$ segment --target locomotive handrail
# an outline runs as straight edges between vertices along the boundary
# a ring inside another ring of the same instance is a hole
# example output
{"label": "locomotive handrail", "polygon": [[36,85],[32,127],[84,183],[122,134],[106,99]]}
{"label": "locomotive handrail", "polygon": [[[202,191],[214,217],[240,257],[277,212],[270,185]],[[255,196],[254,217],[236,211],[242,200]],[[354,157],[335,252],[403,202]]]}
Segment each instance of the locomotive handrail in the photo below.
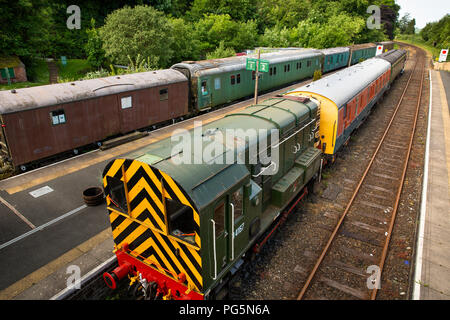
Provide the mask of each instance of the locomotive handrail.
{"label": "locomotive handrail", "polygon": [[217,265],[216,248],[216,241],[215,226],[215,222],[212,218],[211,221],[213,224],[213,245],[214,263],[214,277],[211,279],[216,280],[217,278]]}
{"label": "locomotive handrail", "polygon": [[295,135],[304,129],[308,126],[313,122],[317,120],[315,119],[312,120],[305,125],[300,129],[295,132],[289,136],[285,138],[280,142],[277,144],[273,146],[270,147],[275,148],[277,147],[281,144],[283,143],[294,135]]}
{"label": "locomotive handrail", "polygon": [[275,165],[275,169],[276,167],[276,163],[272,161],[271,162],[268,166],[263,169],[261,169],[261,171],[256,175],[251,175],[256,178],[257,177],[259,176],[273,165]]}
{"label": "locomotive handrail", "polygon": [[234,204],[230,202],[230,205],[232,209],[231,212],[231,226],[232,230],[231,235],[232,233],[231,239],[232,239],[231,256],[231,261],[235,260],[234,259],[234,225]]}

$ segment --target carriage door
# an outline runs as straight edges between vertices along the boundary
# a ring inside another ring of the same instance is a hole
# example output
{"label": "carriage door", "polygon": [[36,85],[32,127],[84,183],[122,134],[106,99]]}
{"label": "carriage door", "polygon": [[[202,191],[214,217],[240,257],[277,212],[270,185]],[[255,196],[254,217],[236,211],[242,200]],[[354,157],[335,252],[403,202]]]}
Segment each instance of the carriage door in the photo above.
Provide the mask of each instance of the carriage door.
{"label": "carriage door", "polygon": [[136,129],[136,119],[135,117],[136,109],[134,96],[128,93],[126,94],[118,94],[118,100],[120,120],[120,127],[121,133],[126,133]]}
{"label": "carriage door", "polygon": [[215,204],[214,208],[212,226],[213,234],[213,238],[211,242],[213,245],[212,255],[213,259],[212,268],[212,277],[215,278],[223,269],[229,263],[235,259],[243,249],[248,242],[248,238],[246,238],[245,226],[244,207],[244,189],[242,185],[239,188],[233,189],[231,193],[225,196]]}
{"label": "carriage door", "polygon": [[203,109],[211,107],[211,88],[210,79],[204,78],[202,78],[200,82],[200,90],[199,94],[200,96],[198,100],[199,100],[199,109]]}
{"label": "carriage door", "polygon": [[229,227],[229,217],[231,212],[229,202],[229,196],[227,195],[216,203],[213,208],[213,219],[211,220],[212,226],[212,270],[211,274],[213,279],[216,279],[218,275],[227,264],[228,251],[228,245],[230,237]]}

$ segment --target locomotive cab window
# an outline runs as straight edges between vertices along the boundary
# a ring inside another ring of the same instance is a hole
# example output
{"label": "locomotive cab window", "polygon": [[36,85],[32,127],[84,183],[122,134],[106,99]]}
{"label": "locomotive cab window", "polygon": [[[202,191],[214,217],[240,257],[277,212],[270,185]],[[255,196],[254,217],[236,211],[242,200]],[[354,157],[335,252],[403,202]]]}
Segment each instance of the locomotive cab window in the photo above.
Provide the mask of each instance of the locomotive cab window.
{"label": "locomotive cab window", "polygon": [[236,81],[235,80],[236,77],[233,75],[231,75],[231,85],[234,85]]}
{"label": "locomotive cab window", "polygon": [[195,235],[195,225],[192,208],[174,200],[166,198],[165,201],[165,205],[167,214],[168,224],[168,230],[170,234],[188,242],[195,243],[194,239]]}
{"label": "locomotive cab window", "polygon": [[215,231],[216,237],[220,236],[223,232],[224,231],[225,207],[224,203],[223,202],[217,206],[214,211],[214,214],[213,219],[215,223]]}
{"label": "locomotive cab window", "polygon": [[236,191],[232,194],[231,201],[233,203],[234,207],[234,219],[235,221],[240,217],[243,215],[243,187],[242,187]]}
{"label": "locomotive cab window", "polygon": [[124,184],[122,180],[113,177],[107,176],[107,190],[104,192],[109,196],[110,202],[110,206],[115,208],[119,211],[127,213],[128,211],[128,207],[125,192]]}
{"label": "locomotive cab window", "polygon": [[164,89],[159,90],[160,97],[160,101],[168,100],[168,88],[164,88]]}
{"label": "locomotive cab window", "polygon": [[66,119],[64,110],[56,110],[58,111],[54,111],[50,112],[50,116],[52,124],[53,125],[57,125],[66,123]]}

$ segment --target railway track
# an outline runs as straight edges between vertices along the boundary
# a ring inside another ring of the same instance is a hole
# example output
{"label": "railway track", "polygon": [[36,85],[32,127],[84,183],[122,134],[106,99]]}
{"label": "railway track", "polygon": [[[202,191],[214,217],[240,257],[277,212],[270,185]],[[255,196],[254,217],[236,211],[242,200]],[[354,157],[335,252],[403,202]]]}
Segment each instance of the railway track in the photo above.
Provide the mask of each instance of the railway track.
{"label": "railway track", "polygon": [[[300,298],[305,299],[313,298],[336,299],[336,291],[343,299],[369,299],[373,291],[367,289],[368,278],[371,274],[366,272],[368,266],[379,266],[384,249],[392,232],[392,227],[390,223],[395,221],[394,210],[395,196],[401,193],[401,186],[393,185],[397,180],[397,176],[403,176],[401,168],[403,164],[406,169],[408,157],[405,158],[407,148],[402,149],[398,147],[410,144],[414,135],[414,129],[407,127],[417,116],[412,107],[413,101],[420,101],[421,83],[420,68],[421,57],[417,56],[414,70],[409,78],[401,96],[401,100],[395,109],[389,126],[379,144],[369,167],[364,174],[365,179],[358,184],[357,191],[352,197],[353,202],[347,206],[346,211],[328,250],[323,257],[303,294]],[[106,288],[101,277],[104,270],[97,272],[98,277],[93,276],[85,279],[80,292],[66,292],[57,299],[104,299],[112,292],[105,292],[101,295],[97,293],[93,296],[96,287],[102,290]],[[335,290],[331,297],[323,293],[323,283]],[[376,280],[376,276],[381,274],[382,266],[378,273],[374,272],[369,280]],[[361,260],[355,261],[355,256],[360,256]],[[373,286],[377,284],[371,282]]]}
{"label": "railway track", "polygon": [[376,299],[377,293],[380,288],[383,270],[396,217],[412,146],[422,94],[425,65],[425,56],[422,50],[417,50],[415,65],[392,116],[382,137],[363,174],[320,255],[296,299],[336,299],[337,295],[341,299]]}

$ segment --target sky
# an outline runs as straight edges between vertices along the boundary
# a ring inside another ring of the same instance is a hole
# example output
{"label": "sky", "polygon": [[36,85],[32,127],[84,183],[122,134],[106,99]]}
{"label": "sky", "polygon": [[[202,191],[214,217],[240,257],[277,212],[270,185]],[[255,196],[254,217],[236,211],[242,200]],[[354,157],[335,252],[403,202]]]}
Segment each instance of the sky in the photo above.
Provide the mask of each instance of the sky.
{"label": "sky", "polygon": [[395,0],[396,3],[401,6],[399,14],[399,19],[404,16],[405,13],[410,13],[411,18],[415,18],[416,22],[416,28],[423,28],[429,22],[434,22],[439,20],[448,13],[450,13],[450,0]]}

